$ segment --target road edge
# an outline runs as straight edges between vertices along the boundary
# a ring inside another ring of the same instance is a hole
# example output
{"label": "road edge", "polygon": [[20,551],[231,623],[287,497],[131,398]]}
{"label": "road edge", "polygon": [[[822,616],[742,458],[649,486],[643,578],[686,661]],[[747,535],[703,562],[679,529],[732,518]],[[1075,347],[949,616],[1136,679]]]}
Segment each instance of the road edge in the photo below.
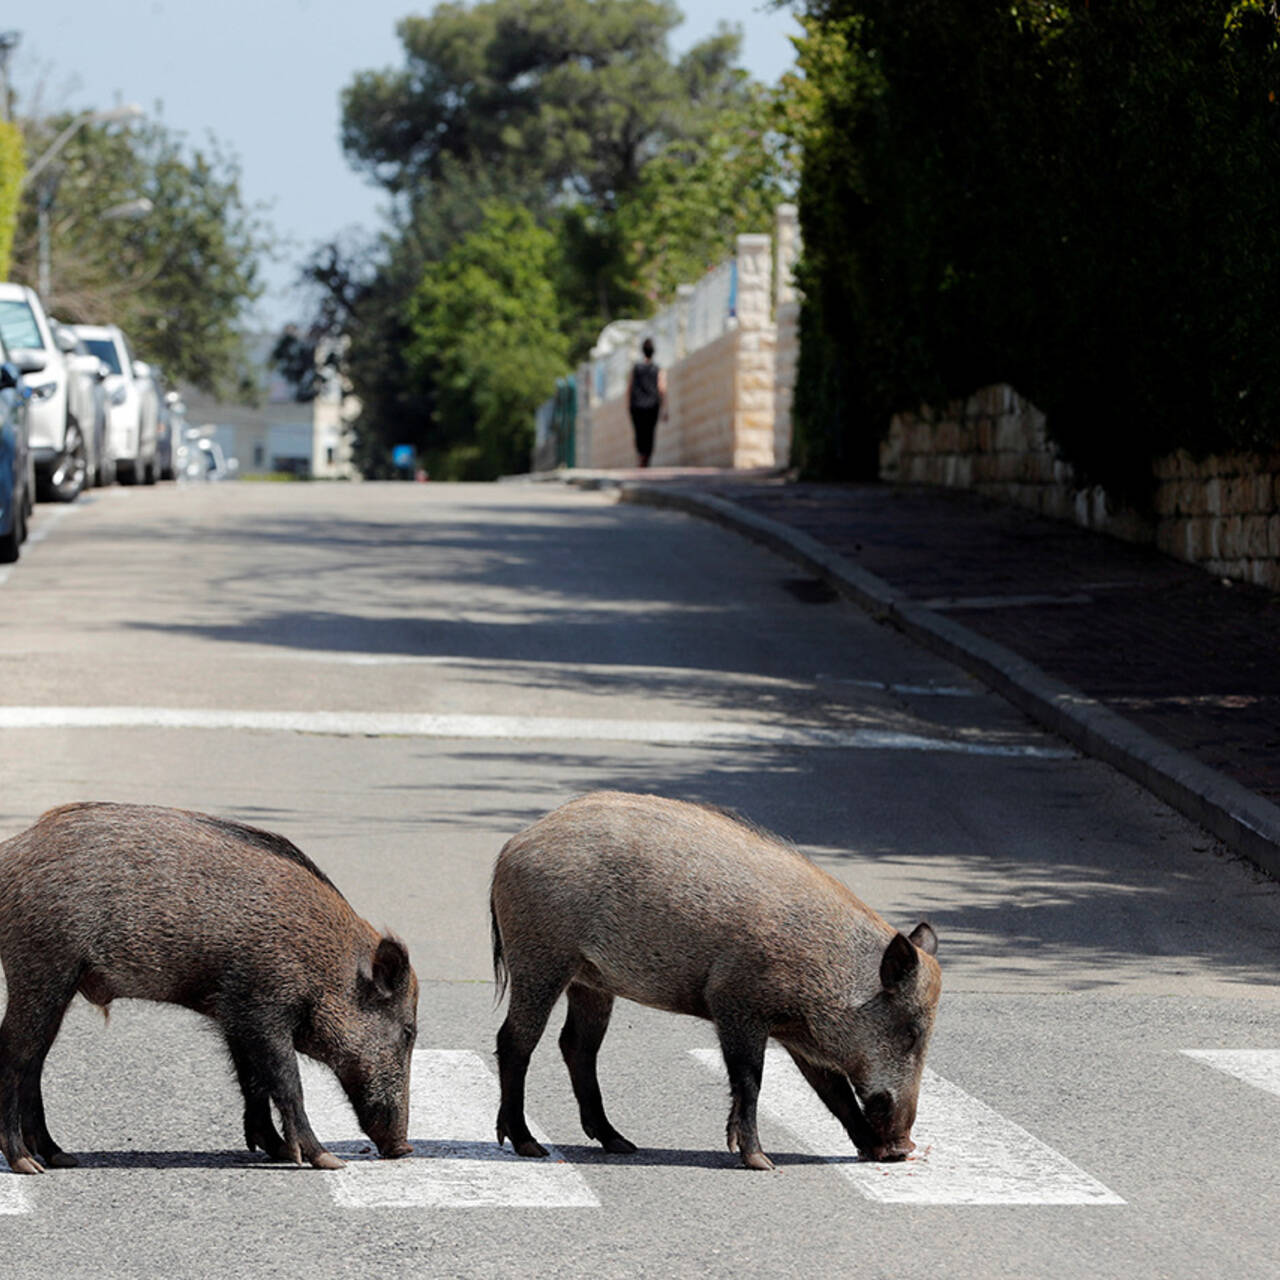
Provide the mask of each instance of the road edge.
{"label": "road edge", "polygon": [[879,577],[854,564],[801,531],[714,495],[625,481],[618,486],[620,501],[676,510],[715,522],[805,567],[877,620],[890,623],[909,637],[959,665],[1032,718],[1086,754],[1116,768],[1268,874],[1280,880],[1280,807],[1154,736],[1092,698],[1054,678],[1016,653],[905,597]]}

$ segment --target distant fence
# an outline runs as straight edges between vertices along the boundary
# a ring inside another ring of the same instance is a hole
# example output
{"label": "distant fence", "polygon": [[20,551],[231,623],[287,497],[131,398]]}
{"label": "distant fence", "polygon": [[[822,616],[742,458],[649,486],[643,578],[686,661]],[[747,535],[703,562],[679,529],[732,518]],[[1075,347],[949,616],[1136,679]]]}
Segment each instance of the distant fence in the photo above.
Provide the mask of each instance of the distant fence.
{"label": "distant fence", "polygon": [[[786,465],[789,457],[791,388],[794,376],[797,310],[792,275],[798,248],[795,206],[783,205],[777,211],[774,233],[737,236],[734,255],[693,284],[680,286],[675,299],[650,318],[615,321],[602,332],[589,358],[571,377],[577,396],[573,418],[557,417],[555,406],[562,393],[539,409],[533,464],[535,471],[562,465],[597,468],[628,467],[636,462],[624,390],[644,336],[654,339],[657,363],[667,371],[669,417],[658,425],[653,465],[756,468]],[[573,433],[572,460],[559,437]]]}

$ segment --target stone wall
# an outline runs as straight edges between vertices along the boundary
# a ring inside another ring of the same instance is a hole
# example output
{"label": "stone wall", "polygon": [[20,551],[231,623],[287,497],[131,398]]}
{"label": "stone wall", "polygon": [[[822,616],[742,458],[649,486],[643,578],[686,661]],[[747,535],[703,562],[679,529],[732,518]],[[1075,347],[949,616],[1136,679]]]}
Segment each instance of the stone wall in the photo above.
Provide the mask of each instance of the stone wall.
{"label": "stone wall", "polygon": [[[614,324],[611,338],[626,337],[626,348],[601,343],[598,356],[578,371],[578,466],[603,469],[634,466],[636,460],[624,392],[626,367],[638,357],[639,338],[651,331],[659,344],[657,359],[667,372],[669,418],[659,422],[652,461],[655,466],[758,468],[785,466],[789,458],[791,388],[794,381],[797,306],[791,273],[799,249],[794,205],[779,208],[776,234],[782,250],[775,280],[772,235],[758,234],[737,236],[731,275],[718,268],[705,283],[716,287],[682,286],[676,300],[644,326],[630,321]],[[726,310],[722,321],[707,311],[723,305]],[[783,318],[780,343],[775,308]]]}
{"label": "stone wall", "polygon": [[1155,463],[1154,517],[1145,517],[1116,503],[1100,488],[1083,488],[1047,434],[1044,415],[1008,386],[990,387],[940,413],[896,416],[881,450],[880,473],[886,480],[964,488],[1134,541],[1153,544],[1169,554],[1200,565],[1217,575],[1280,589],[1280,456],[1230,455],[1197,460],[1182,452]]}
{"label": "stone wall", "polygon": [[1257,455],[1226,455],[1197,460],[1182,452],[1159,460],[1156,466],[1156,542],[1162,551],[1204,566],[1219,576],[1253,582],[1280,591],[1280,453],[1265,457]]}
{"label": "stone wall", "polygon": [[653,464],[707,467],[730,467],[734,465],[736,426],[735,386],[741,333],[731,330],[678,363],[669,373],[670,420],[660,423]]}

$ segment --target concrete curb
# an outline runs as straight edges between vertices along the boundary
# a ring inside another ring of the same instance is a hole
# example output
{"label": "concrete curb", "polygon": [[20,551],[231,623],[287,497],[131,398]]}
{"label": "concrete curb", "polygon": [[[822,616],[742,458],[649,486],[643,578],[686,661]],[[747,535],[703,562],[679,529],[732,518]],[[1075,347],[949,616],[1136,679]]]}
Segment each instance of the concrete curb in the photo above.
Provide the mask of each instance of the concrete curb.
{"label": "concrete curb", "polygon": [[763,545],[812,572],[877,619],[891,623],[909,637],[958,664],[1045,727],[1085,753],[1118,769],[1272,876],[1280,878],[1280,807],[1160,740],[1103,705],[1049,675],[1015,653],[908,599],[880,578],[852,564],[805,533],[714,496],[635,483],[619,485],[621,501],[679,510],[714,522]]}

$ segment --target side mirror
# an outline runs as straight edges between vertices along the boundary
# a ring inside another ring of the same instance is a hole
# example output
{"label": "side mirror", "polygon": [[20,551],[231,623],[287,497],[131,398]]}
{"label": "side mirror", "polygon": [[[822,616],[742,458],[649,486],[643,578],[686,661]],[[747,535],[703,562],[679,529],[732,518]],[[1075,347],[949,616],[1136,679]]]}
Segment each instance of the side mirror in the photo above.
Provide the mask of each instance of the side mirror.
{"label": "side mirror", "polygon": [[99,381],[104,381],[111,375],[111,370],[105,361],[98,359],[95,372],[96,376]]}
{"label": "side mirror", "polygon": [[135,379],[145,379],[149,377],[151,372],[150,367],[146,362],[139,360],[134,360],[132,367],[132,372]]}
{"label": "side mirror", "polygon": [[55,341],[60,351],[66,354],[73,354],[77,352],[78,342],[75,335],[60,327],[54,330]]}
{"label": "side mirror", "polygon": [[26,350],[14,355],[14,362],[22,374],[30,374],[39,372],[45,369],[47,362],[47,357],[41,352],[33,350]]}

